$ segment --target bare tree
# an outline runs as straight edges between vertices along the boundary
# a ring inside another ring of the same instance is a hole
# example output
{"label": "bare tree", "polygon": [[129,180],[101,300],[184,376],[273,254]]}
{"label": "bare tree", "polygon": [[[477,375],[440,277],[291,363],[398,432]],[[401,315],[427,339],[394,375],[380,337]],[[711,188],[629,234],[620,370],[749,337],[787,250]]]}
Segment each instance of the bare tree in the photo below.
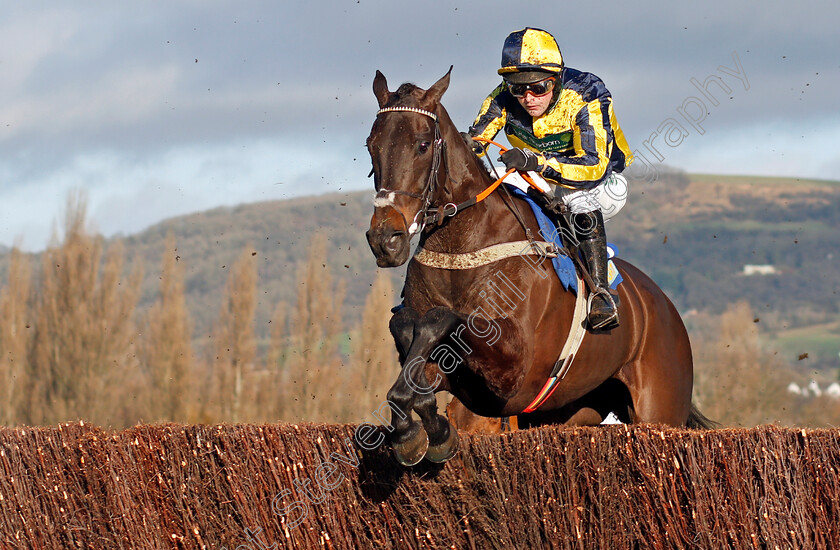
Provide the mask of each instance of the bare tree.
{"label": "bare tree", "polygon": [[0,424],[10,426],[20,421],[23,407],[27,404],[25,399],[27,382],[27,350],[29,339],[28,321],[29,311],[28,301],[30,292],[30,267],[28,259],[15,247],[11,254],[8,281],[7,285],[0,290],[0,342],[0,388],[2,392],[0,406]]}
{"label": "bare tree", "polygon": [[120,243],[111,246],[103,258],[103,241],[101,237],[92,237],[85,231],[86,199],[78,194],[71,194],[67,202],[63,242],[59,245],[54,244],[43,253],[40,284],[37,293],[34,339],[29,362],[33,401],[29,407],[26,422],[40,424],[82,418],[101,425],[124,425],[136,419],[136,408],[132,391],[138,388],[138,364],[135,356],[133,315],[135,310],[140,280],[139,266],[129,277],[123,274],[123,250]]}
{"label": "bare tree", "polygon": [[254,404],[251,399],[248,411],[243,411],[243,406],[246,402],[245,395],[255,391],[246,380],[253,372],[256,358],[256,343],[254,329],[256,304],[257,266],[252,247],[247,246],[231,269],[216,328],[213,335],[215,353],[213,363],[213,379],[215,383],[214,393],[221,418],[229,421],[240,422],[243,418],[254,414]]}
{"label": "bare tree", "polygon": [[696,346],[695,357],[696,361],[695,376],[696,382],[695,397],[698,405],[706,415],[726,425],[748,427],[777,421],[786,422],[791,420],[785,409],[789,398],[786,389],[790,374],[788,368],[777,358],[761,349],[757,322],[747,301],[739,301],[728,308],[716,321],[717,327],[717,337],[704,339]]}
{"label": "bare tree", "polygon": [[346,419],[346,412],[350,407],[342,390],[346,376],[341,363],[338,348],[338,339],[342,332],[341,312],[345,294],[345,286],[342,281],[335,285],[326,263],[327,249],[326,236],[320,234],[313,237],[307,262],[298,270],[297,283],[298,293],[296,306],[291,320],[290,349],[288,353],[286,375],[284,379],[284,393],[280,407],[280,415],[285,420],[341,421]]}
{"label": "bare tree", "polygon": [[370,413],[382,403],[388,390],[393,383],[399,371],[399,364],[394,342],[388,327],[394,302],[394,289],[389,275],[380,269],[365,302],[361,325],[354,338],[353,354],[351,362],[352,370],[351,378],[354,382],[350,388],[354,394],[351,400],[358,404],[357,416],[354,420],[360,421],[369,420]]}
{"label": "bare tree", "polygon": [[189,374],[193,358],[191,342],[191,324],[184,293],[184,266],[179,261],[174,233],[168,232],[162,262],[158,298],[145,315],[144,330],[140,348],[140,360],[148,375],[147,395],[148,421],[159,421],[188,422],[189,404],[193,401],[189,394],[190,379]]}

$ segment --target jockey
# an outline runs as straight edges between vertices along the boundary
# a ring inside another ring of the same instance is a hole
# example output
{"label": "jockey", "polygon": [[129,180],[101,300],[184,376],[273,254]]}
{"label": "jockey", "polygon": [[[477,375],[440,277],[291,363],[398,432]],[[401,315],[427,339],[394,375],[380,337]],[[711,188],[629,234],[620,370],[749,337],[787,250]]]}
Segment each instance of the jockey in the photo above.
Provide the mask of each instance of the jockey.
{"label": "jockey", "polygon": [[588,320],[591,328],[607,330],[618,325],[618,312],[615,300],[608,290],[607,258],[604,215],[611,216],[625,203],[627,190],[626,181],[620,174],[634,159],[614,114],[611,94],[597,76],[565,66],[555,38],[542,29],[526,28],[509,34],[503,46],[501,67],[498,71],[504,80],[485,100],[475,121],[464,136],[476,152],[483,143],[472,141],[472,137],[491,139],[503,128],[512,147],[498,158],[509,169],[528,172],[547,181],[545,201],[559,222],[560,202],[570,214],[569,220],[596,289],[591,297]]}

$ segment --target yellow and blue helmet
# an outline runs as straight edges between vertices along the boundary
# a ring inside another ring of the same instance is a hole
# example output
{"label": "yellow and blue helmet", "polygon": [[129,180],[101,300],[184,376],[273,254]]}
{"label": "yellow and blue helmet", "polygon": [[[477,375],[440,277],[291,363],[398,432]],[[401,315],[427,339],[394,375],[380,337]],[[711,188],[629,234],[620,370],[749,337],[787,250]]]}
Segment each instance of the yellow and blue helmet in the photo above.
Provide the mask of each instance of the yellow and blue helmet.
{"label": "yellow and blue helmet", "polygon": [[556,74],[561,72],[564,66],[561,52],[554,37],[545,30],[529,27],[511,33],[505,40],[502,53],[501,67],[497,72],[508,81],[518,83],[529,82],[550,76],[544,73]]}

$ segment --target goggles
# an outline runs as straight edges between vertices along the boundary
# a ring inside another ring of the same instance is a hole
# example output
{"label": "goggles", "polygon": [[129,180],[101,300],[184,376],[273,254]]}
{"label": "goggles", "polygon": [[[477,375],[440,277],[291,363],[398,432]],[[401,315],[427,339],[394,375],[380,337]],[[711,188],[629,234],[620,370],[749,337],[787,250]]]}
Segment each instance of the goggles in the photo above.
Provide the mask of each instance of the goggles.
{"label": "goggles", "polygon": [[555,77],[550,77],[537,82],[520,84],[522,83],[507,83],[510,92],[515,98],[524,97],[529,90],[534,96],[542,96],[552,91],[555,84]]}

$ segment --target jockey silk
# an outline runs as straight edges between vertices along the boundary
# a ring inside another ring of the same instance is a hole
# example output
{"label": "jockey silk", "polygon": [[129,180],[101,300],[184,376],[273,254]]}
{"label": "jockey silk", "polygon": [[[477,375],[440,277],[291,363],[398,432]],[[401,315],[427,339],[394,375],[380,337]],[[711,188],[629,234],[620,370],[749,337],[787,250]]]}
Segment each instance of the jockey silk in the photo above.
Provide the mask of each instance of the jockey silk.
{"label": "jockey silk", "polygon": [[508,90],[504,81],[486,98],[474,123],[469,132],[471,136],[492,139],[503,128],[512,146],[533,150],[543,157],[545,167],[541,174],[551,182],[567,188],[584,189],[593,188],[612,172],[621,172],[632,163],[633,155],[614,114],[611,95],[600,78],[593,74],[566,67],[559,77],[560,92],[544,114],[534,119]]}

